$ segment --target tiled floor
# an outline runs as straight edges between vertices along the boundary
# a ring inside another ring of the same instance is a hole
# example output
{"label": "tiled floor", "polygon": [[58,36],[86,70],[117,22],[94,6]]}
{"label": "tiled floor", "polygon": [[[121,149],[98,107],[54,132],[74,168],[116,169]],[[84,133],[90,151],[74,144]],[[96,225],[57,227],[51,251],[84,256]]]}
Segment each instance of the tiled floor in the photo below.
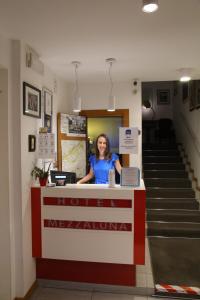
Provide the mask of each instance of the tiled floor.
{"label": "tiled floor", "polygon": [[[32,300],[155,300],[155,298],[154,298],[150,296],[142,296],[123,293],[119,293],[97,292],[81,291],[75,290],[70,290],[47,288],[41,288],[43,289],[38,289],[36,294],[35,292],[31,299]],[[162,299],[157,297],[156,296],[156,300]],[[165,300],[169,299],[165,298]]]}
{"label": "tiled floor", "polygon": [[[148,240],[146,239],[145,265],[141,266],[136,266],[136,287],[129,287],[101,285],[88,284],[84,284],[68,282],[41,280],[38,281],[38,286],[32,295],[30,300],[119,300],[147,300],[154,299],[150,296],[154,293],[152,271],[149,253]],[[157,300],[160,298],[156,298]]]}

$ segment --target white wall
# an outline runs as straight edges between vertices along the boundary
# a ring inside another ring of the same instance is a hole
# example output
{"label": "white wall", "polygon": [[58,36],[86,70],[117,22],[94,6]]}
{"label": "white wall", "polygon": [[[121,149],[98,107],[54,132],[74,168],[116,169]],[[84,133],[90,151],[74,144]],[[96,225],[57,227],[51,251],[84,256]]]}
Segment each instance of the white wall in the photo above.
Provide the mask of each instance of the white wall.
{"label": "white wall", "polygon": [[9,143],[8,112],[8,70],[4,69],[0,69],[0,101],[1,105],[0,114],[0,137],[1,135],[0,152],[1,167],[0,178],[0,189],[1,193],[0,202],[0,242],[1,240],[0,249],[0,268],[1,272],[0,287],[0,299],[10,300],[11,296],[11,252],[10,230],[11,232],[10,223],[10,214],[9,191]]}
{"label": "white wall", "polygon": [[189,110],[189,99],[185,102],[182,101],[181,84],[179,84],[177,97],[175,98],[174,105],[174,122],[176,130],[177,142],[183,143],[185,149],[188,156],[188,158],[191,163],[192,169],[194,169],[195,175],[198,180],[199,185],[200,183],[200,120],[200,109],[195,109],[192,111]]}
{"label": "white wall", "polygon": [[[129,109],[129,122],[130,126],[137,127],[141,130],[141,117],[142,119],[141,110],[141,86],[139,82],[138,85],[137,94],[133,94],[133,86],[131,82],[116,82],[114,85],[114,93],[116,97],[116,109]],[[108,100],[109,86],[107,83],[93,83],[81,84],[80,82],[80,92],[82,99],[82,109],[84,110],[107,109]],[[139,151],[137,155],[130,155],[130,166],[135,166],[141,168],[141,134],[139,137]],[[70,90],[68,96],[71,101],[71,106],[70,110],[72,110],[73,88],[72,84],[68,86]]]}
{"label": "white wall", "polygon": [[36,278],[35,269],[35,261],[32,257],[31,242],[31,219],[30,190],[31,178],[30,173],[34,163],[36,162],[36,153],[28,152],[28,134],[37,134],[39,128],[42,124],[42,120],[29,117],[23,115],[23,105],[22,82],[25,81],[41,89],[45,87],[53,91],[53,133],[57,131],[57,112],[63,109],[68,113],[67,92],[67,85],[65,81],[55,77],[52,71],[46,68],[43,76],[25,67],[25,45],[19,41],[11,41],[0,36],[0,88],[3,91],[0,95],[1,108],[0,113],[0,133],[2,141],[0,147],[1,167],[0,182],[1,186],[0,211],[0,238],[1,242],[0,249],[0,268],[1,272],[0,285],[0,299],[5,300],[12,300],[16,297],[23,297],[27,292],[34,282]]}
{"label": "white wall", "polygon": [[[22,180],[22,209],[23,231],[23,266],[24,282],[23,293],[26,293],[35,280],[35,261],[32,257],[31,224],[31,212],[30,189],[32,181],[30,174],[34,164],[37,163],[36,152],[28,152],[28,135],[31,134],[35,135],[38,133],[38,129],[42,126],[42,118],[38,119],[23,115],[23,103],[21,102],[21,145],[24,145],[21,149],[21,158]],[[65,81],[55,77],[54,73],[46,67],[44,69],[44,75],[40,75],[31,69],[26,67],[25,62],[25,46],[22,42],[21,46],[21,101],[23,98],[22,92],[22,82],[24,81],[42,90],[43,86],[53,92],[53,129],[52,129],[56,137],[57,129],[57,124],[56,119],[58,110],[63,109],[66,111],[68,106],[67,101],[67,85]]]}
{"label": "white wall", "polygon": [[19,183],[21,178],[18,174],[18,170],[21,170],[19,155],[20,151],[18,144],[21,144],[19,139],[17,123],[17,119],[18,115],[16,110],[18,98],[16,91],[14,82],[16,82],[16,75],[18,70],[17,65],[19,65],[14,56],[14,49],[12,41],[0,36],[0,65],[4,68],[1,79],[1,83],[4,86],[1,101],[1,115],[0,119],[1,125],[0,127],[2,131],[0,136],[2,140],[0,153],[1,163],[2,177],[0,181],[2,185],[1,189],[1,209],[0,209],[2,216],[0,220],[5,224],[1,226],[3,237],[1,233],[1,251],[0,262],[1,266],[0,295],[0,299],[8,300],[13,299],[16,294],[15,269],[19,279],[21,275],[20,270],[16,270],[16,261],[20,261],[18,254],[19,254],[18,247],[17,249],[18,237],[14,235],[18,230],[18,224],[14,221],[19,219],[15,217],[14,206],[20,197],[19,193],[20,187]]}
{"label": "white wall", "polygon": [[[53,109],[54,113],[53,126],[53,132],[57,133],[56,122],[57,112],[63,112],[70,113],[72,110],[72,85],[67,85],[65,81],[55,77],[52,71],[45,67],[44,75],[40,75],[31,69],[26,68],[25,63],[25,44],[19,41],[11,41],[0,37],[0,66],[4,67],[7,77],[2,76],[1,80],[4,87],[8,86],[3,98],[1,101],[4,105],[1,110],[0,122],[1,134],[4,138],[4,142],[1,146],[0,151],[4,173],[1,183],[3,183],[4,189],[1,188],[1,197],[0,206],[2,215],[0,219],[1,225],[0,231],[2,243],[0,261],[1,270],[4,280],[0,279],[0,299],[6,300],[10,300],[16,297],[23,297],[27,292],[36,279],[35,274],[35,262],[32,257],[31,242],[31,216],[30,193],[31,178],[30,175],[33,165],[36,161],[36,152],[28,152],[28,134],[37,134],[39,128],[42,124],[42,120],[33,118],[23,115],[23,105],[22,82],[25,81],[40,89],[44,86],[53,92]],[[130,126],[136,126],[141,130],[141,92],[140,83],[138,86],[138,92],[136,95],[132,93],[133,88],[131,83],[125,82],[115,84],[115,92],[117,99],[116,108],[129,109],[130,115]],[[105,83],[99,84],[90,83],[79,86],[83,97],[83,109],[107,109],[107,99],[109,86]],[[132,155],[130,161],[131,166],[136,166],[141,167],[141,135],[139,138],[139,151],[138,155]]]}
{"label": "white wall", "polygon": [[[150,120],[152,119],[157,120],[161,118],[168,118],[173,119],[173,83],[174,82],[170,81],[169,82],[165,81],[166,82],[143,82],[142,85],[142,89],[144,93],[143,92],[144,98],[147,94],[151,100],[152,106],[155,112],[155,114],[154,115],[151,109],[142,109],[142,119],[145,120]],[[159,90],[169,90],[170,92],[170,104],[168,105],[161,105],[157,104],[157,91]]]}
{"label": "white wall", "polygon": [[20,41],[11,41],[11,63],[9,83],[10,88],[9,89],[10,98],[9,107],[9,116],[10,136],[9,142],[10,148],[10,156],[9,160],[10,166],[10,181],[11,197],[10,206],[12,213],[12,217],[10,221],[12,228],[12,244],[11,248],[12,254],[12,298],[17,295],[21,295],[23,288],[23,269],[22,264],[23,260],[22,245],[22,232],[23,226],[22,213],[21,190],[21,115],[20,104],[21,100],[20,95]]}

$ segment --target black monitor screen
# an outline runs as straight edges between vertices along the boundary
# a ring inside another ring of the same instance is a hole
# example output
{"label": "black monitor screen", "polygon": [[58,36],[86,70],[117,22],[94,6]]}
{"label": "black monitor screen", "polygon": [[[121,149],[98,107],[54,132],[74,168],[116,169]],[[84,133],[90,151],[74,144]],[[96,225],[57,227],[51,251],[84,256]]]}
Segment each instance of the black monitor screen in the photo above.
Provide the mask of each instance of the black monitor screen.
{"label": "black monitor screen", "polygon": [[72,172],[58,171],[52,170],[50,171],[51,177],[51,182],[53,183],[57,183],[59,181],[63,181],[63,179],[65,184],[68,183],[76,183],[76,173]]}

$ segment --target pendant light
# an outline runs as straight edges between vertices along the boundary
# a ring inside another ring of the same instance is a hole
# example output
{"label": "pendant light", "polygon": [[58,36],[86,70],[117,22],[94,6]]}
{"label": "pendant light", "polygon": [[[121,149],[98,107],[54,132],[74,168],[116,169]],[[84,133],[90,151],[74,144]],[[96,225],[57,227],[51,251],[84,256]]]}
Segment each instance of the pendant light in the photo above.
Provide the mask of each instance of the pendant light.
{"label": "pendant light", "polygon": [[106,63],[110,64],[109,65],[109,73],[110,85],[110,89],[108,103],[108,107],[107,111],[113,112],[114,110],[115,112],[115,96],[113,94],[113,82],[111,72],[113,63],[117,60],[114,58],[108,58],[107,60],[106,58]]}
{"label": "pendant light", "polygon": [[75,75],[74,93],[73,106],[73,112],[80,112],[81,110],[81,102],[82,102],[79,92],[78,74],[78,67],[79,67],[81,63],[78,61],[73,61],[72,64],[74,65]]}
{"label": "pendant light", "polygon": [[143,12],[147,13],[151,13],[155,12],[158,8],[158,0],[143,0],[143,6],[142,8]]}

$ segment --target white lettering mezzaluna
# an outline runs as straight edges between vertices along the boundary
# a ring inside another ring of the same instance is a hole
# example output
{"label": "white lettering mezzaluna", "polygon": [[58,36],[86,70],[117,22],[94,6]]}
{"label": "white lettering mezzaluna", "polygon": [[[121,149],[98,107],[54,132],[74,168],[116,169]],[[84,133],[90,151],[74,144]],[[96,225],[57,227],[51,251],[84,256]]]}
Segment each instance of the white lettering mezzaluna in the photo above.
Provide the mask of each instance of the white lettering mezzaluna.
{"label": "white lettering mezzaluna", "polygon": [[120,231],[132,231],[132,225],[131,223],[127,223],[107,222],[100,222],[84,221],[80,221],[62,220],[44,220],[44,227],[53,228],[59,228],[74,229],[93,230],[101,230]]}

